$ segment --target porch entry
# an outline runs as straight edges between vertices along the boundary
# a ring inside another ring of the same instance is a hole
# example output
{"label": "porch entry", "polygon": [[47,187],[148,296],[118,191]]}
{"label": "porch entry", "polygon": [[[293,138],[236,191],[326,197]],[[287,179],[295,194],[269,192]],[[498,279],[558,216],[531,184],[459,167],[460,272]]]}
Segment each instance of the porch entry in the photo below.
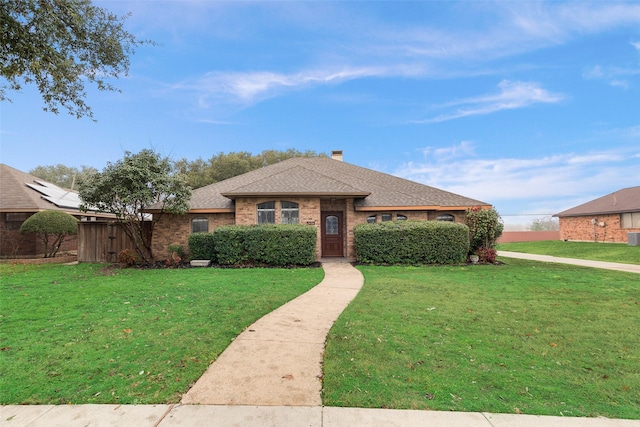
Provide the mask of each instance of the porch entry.
{"label": "porch entry", "polygon": [[343,247],[343,212],[332,211],[321,212],[322,227],[321,228],[322,250],[322,257],[331,257],[333,256],[340,257],[344,256]]}

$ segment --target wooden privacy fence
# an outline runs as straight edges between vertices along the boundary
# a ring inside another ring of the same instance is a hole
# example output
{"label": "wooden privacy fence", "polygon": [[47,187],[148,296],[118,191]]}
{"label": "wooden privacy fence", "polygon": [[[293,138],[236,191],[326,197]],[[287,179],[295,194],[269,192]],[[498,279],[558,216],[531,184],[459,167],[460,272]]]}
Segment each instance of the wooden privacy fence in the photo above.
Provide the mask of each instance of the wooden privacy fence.
{"label": "wooden privacy fence", "polygon": [[[78,222],[78,262],[116,262],[118,254],[125,249],[134,249],[133,241],[125,234],[122,224],[114,221],[105,222],[97,221]],[[151,230],[151,223],[145,223],[148,232]]]}

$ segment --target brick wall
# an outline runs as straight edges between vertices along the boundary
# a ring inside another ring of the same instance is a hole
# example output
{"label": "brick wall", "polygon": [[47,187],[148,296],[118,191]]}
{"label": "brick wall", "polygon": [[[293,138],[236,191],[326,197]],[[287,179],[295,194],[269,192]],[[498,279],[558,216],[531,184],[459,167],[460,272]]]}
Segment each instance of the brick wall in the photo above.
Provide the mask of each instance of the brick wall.
{"label": "brick wall", "polygon": [[154,222],[154,228],[152,242],[152,249],[155,260],[163,260],[168,258],[168,245],[181,245],[186,252],[188,252],[188,237],[191,233],[191,220],[194,218],[207,218],[209,221],[209,232],[222,225],[231,225],[235,224],[234,213],[218,213],[214,214],[195,214],[177,215],[163,214],[160,219]]}
{"label": "brick wall", "polygon": [[[562,240],[583,241],[614,242],[628,242],[627,232],[640,232],[640,229],[621,229],[621,214],[611,214],[609,215],[583,216],[577,217],[563,217],[559,218],[560,230],[560,237]],[[596,219],[596,227],[591,223],[594,218]],[[599,225],[604,222],[604,226]]]}
{"label": "brick wall", "polygon": [[321,226],[320,209],[321,203],[319,197],[297,197],[281,198],[266,197],[262,198],[239,198],[235,200],[236,210],[235,218],[238,225],[250,225],[257,224],[257,205],[269,201],[275,201],[275,224],[281,224],[281,218],[280,203],[285,201],[290,202],[297,203],[299,207],[299,223],[305,225],[315,226],[317,231],[316,256],[319,259],[321,255]]}

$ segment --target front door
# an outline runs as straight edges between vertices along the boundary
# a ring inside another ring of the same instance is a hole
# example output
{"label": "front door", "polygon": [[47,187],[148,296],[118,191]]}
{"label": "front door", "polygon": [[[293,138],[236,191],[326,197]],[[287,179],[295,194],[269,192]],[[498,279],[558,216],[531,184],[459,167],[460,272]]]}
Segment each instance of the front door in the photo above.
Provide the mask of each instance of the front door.
{"label": "front door", "polygon": [[328,257],[335,256],[340,257],[344,256],[343,251],[343,216],[342,212],[322,212],[322,256]]}

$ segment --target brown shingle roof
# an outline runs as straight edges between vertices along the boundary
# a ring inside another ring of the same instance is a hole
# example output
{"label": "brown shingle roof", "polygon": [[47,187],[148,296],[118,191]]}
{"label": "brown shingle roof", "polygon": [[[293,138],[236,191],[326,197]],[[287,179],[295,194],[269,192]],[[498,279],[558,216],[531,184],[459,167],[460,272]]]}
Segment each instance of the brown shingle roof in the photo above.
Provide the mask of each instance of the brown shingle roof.
{"label": "brown shingle roof", "polygon": [[[80,213],[79,206],[81,201],[77,192],[65,190],[39,178],[6,165],[0,163],[0,212],[37,212],[47,210],[58,210],[76,215]],[[111,214],[83,213],[81,215],[113,217]]]}
{"label": "brown shingle roof", "polygon": [[224,209],[233,210],[233,198],[243,196],[274,195],[310,195],[324,197],[355,197],[357,209],[384,207],[389,208],[399,207],[414,208],[422,207],[445,208],[476,206],[490,206],[487,203],[390,175],[329,158],[293,158],[216,183],[194,190],[190,202],[191,210]]}
{"label": "brown shingle roof", "polygon": [[601,214],[607,214],[631,212],[635,212],[640,211],[640,186],[622,189],[591,201],[572,208],[553,215],[557,217],[582,216]]}

